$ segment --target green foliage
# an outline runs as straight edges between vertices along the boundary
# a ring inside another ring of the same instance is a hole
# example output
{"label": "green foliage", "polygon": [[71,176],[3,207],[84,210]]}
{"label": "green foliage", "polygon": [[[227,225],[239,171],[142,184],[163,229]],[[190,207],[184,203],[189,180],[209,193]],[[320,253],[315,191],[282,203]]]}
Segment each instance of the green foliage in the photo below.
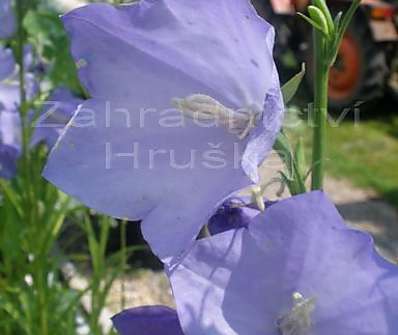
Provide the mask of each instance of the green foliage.
{"label": "green foliage", "polygon": [[287,105],[293,98],[297,92],[302,81],[305,75],[306,71],[305,66],[305,62],[304,64],[303,62],[301,71],[295,75],[286,83],[281,88],[284,101],[285,105]]}
{"label": "green foliage", "polygon": [[[322,35],[321,44],[318,51],[323,64],[328,67],[332,66],[336,59],[339,48],[343,37],[353,16],[360,5],[360,0],[356,0],[352,1],[351,5],[345,14],[339,12],[333,20],[333,18],[325,0],[314,0],[313,5],[307,6],[309,17],[301,13],[296,13],[302,18],[310,24],[318,34]],[[321,38],[319,35],[317,38]]]}
{"label": "green foliage", "polygon": [[[90,307],[90,311],[87,316],[87,322],[93,335],[103,335],[103,330],[100,325],[100,317],[105,307],[107,298],[114,281],[124,273],[126,265],[126,260],[132,252],[143,249],[141,246],[127,248],[123,242],[121,250],[109,256],[106,255],[106,250],[109,239],[109,234],[111,227],[119,224],[113,219],[108,217],[102,216],[98,218],[98,224],[96,225],[92,217],[85,215],[84,219],[80,221],[80,225],[84,232],[87,239],[91,268],[89,292],[91,298]],[[123,240],[125,236],[124,222],[120,222]],[[97,234],[95,228],[98,225],[99,232]]]}
{"label": "green foliage", "polygon": [[28,35],[28,41],[34,45],[41,59],[45,61],[49,67],[49,71],[47,75],[52,87],[66,86],[78,93],[82,94],[83,92],[78,79],[77,74],[76,66],[69,52],[69,43],[61,21],[56,13],[49,10],[34,11],[30,10],[24,18],[23,24]]}
{"label": "green foliage", "polygon": [[398,149],[398,135],[396,130],[398,125],[398,117],[395,115],[389,116],[387,115],[380,119],[372,120],[362,120],[359,124],[355,125],[351,120],[344,122],[337,127],[329,127],[328,132],[329,150],[328,155],[327,170],[335,176],[348,178],[356,185],[376,190],[385,199],[397,207],[398,207],[398,163],[396,156]]}
{"label": "green foliage", "polygon": [[[294,151],[290,144],[290,142],[285,131],[282,131],[276,140],[274,145],[274,149],[278,154],[285,166],[285,171],[279,171],[282,181],[288,188],[291,194],[294,195],[306,192],[305,180],[307,176],[306,169],[306,163],[304,157],[304,148],[300,139]],[[285,104],[289,103],[296,93],[305,75],[305,64],[302,65],[302,70],[294,76],[286,83],[282,86],[282,92]]]}
{"label": "green foliage", "polygon": [[44,335],[54,334],[60,331],[64,334],[75,334],[75,327],[76,311],[79,305],[79,293],[70,290],[65,287],[60,279],[59,260],[56,256],[48,257],[53,251],[66,215],[73,209],[69,199],[41,178],[40,173],[46,157],[46,150],[42,147],[29,152],[29,171],[24,171],[24,164],[20,165],[19,176],[10,182],[0,179],[0,190],[2,194],[0,206],[0,291],[2,292],[0,302],[0,315],[4,315],[5,325],[0,324],[0,333],[7,335],[21,334]]}
{"label": "green foliage", "polygon": [[313,5],[308,6],[308,11],[309,17],[300,13],[298,14],[309,23],[313,28],[313,55],[315,79],[314,82],[314,101],[312,109],[314,125],[313,130],[312,165],[312,177],[311,190],[323,189],[323,184],[325,169],[326,139],[326,130],[328,99],[329,70],[335,62],[342,39],[353,16],[360,4],[360,0],[354,0],[345,14],[340,13],[333,19],[325,0],[313,0]]}
{"label": "green foliage", "polygon": [[[45,146],[29,152],[29,173],[26,172],[22,163],[17,177],[11,181],[0,180],[0,264],[0,335],[49,335],[53,334],[76,335],[76,319],[78,314],[84,317],[92,335],[105,335],[99,323],[99,318],[106,304],[106,300],[113,282],[125,271],[125,264],[127,256],[142,247],[129,248],[125,247],[110,256],[106,254],[110,228],[117,224],[112,218],[91,215],[88,210],[80,206],[43,179],[40,174],[47,155]],[[91,272],[85,289],[78,291],[69,288],[61,270],[66,257],[58,247],[57,243],[66,218],[78,225],[85,234],[91,262]],[[84,313],[80,304],[83,293],[91,296],[90,310]],[[97,225],[99,230],[98,235],[96,229]]]}

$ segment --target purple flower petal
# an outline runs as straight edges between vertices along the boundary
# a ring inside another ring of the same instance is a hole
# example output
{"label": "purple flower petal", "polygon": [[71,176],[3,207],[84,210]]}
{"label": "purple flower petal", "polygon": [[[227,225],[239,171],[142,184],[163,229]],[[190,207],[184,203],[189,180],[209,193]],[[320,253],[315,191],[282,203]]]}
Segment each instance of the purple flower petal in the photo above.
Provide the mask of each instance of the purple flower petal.
{"label": "purple flower petal", "polygon": [[9,179],[13,177],[16,171],[16,166],[17,160],[20,154],[21,146],[21,127],[19,115],[18,113],[2,110],[0,113],[0,178]]}
{"label": "purple flower petal", "polygon": [[0,5],[0,39],[4,39],[9,38],[15,33],[16,25],[15,17],[11,4],[11,0],[1,0]]}
{"label": "purple flower petal", "polygon": [[36,76],[32,73],[26,73],[25,76],[25,87],[27,99],[30,100],[34,99],[38,95],[40,88],[39,83],[35,77]]}
{"label": "purple flower petal", "polygon": [[148,306],[144,307],[135,308],[123,311],[112,318],[115,327],[120,335],[183,335],[176,311],[170,308],[163,306]]}
{"label": "purple flower petal", "polygon": [[[272,54],[274,33],[271,26],[259,18],[247,0],[228,1],[224,0],[210,1],[145,0],[134,5],[115,8],[105,4],[95,4],[72,11],[62,19],[71,38],[72,53],[78,65],[81,81],[94,99],[85,103],[75,117],[54,151],[44,172],[44,176],[63,190],[99,211],[121,218],[143,219],[143,233],[156,253],[165,261],[178,254],[190,245],[204,223],[229,194],[257,180],[257,166],[266,156],[280,127],[283,111],[279,85]],[[189,106],[202,109],[205,100],[213,111],[221,104],[224,111],[233,111],[234,119],[246,114],[251,120],[259,117],[253,130],[248,127],[249,135],[241,139],[226,126],[208,127],[182,115],[172,103],[189,102]],[[88,125],[90,114],[95,121]],[[184,125],[176,125],[181,117]],[[151,154],[156,163],[151,165]],[[137,155],[135,144],[139,147]]]}
{"label": "purple flower petal", "polygon": [[310,334],[315,335],[389,335],[398,333],[398,268],[382,258],[375,252],[373,242],[368,234],[348,228],[333,205],[321,191],[301,195],[276,203],[254,219],[247,229],[234,230],[199,241],[179,266],[169,270],[181,324],[185,333],[191,335],[201,335],[210,324],[214,330],[211,334],[252,335]]}
{"label": "purple flower petal", "polygon": [[34,145],[40,142],[44,142],[51,148],[56,142],[58,138],[76,110],[79,104],[83,103],[83,100],[74,96],[67,88],[58,88],[53,92],[44,105],[43,111],[36,124],[34,132],[31,141]]}
{"label": "purple flower petal", "polygon": [[19,148],[21,144],[21,125],[20,118],[19,114],[13,111],[8,111],[4,110],[0,112],[0,143],[9,146],[16,148]]}
{"label": "purple flower petal", "polygon": [[4,83],[0,83],[0,110],[14,111],[18,108],[20,101],[20,95],[19,84],[15,82],[6,82],[8,83],[2,82]]}
{"label": "purple flower petal", "polygon": [[[16,112],[20,104],[20,86],[16,76],[9,78],[9,81],[0,83],[0,110],[5,109],[3,110],[14,111]],[[30,100],[36,97],[39,91],[39,85],[36,79],[32,73],[26,73],[25,76],[25,88],[27,99]]]}
{"label": "purple flower petal", "polygon": [[30,44],[28,44],[24,46],[24,58],[23,58],[25,70],[27,72],[34,72],[35,62],[35,58],[34,49],[32,45]]}
{"label": "purple flower petal", "polygon": [[[219,200],[225,198],[235,190],[246,185],[247,180],[240,169],[235,168],[230,161],[220,168],[211,168],[212,160],[203,160],[202,155],[210,150],[208,142],[215,143],[223,143],[221,152],[216,157],[233,157],[235,149],[231,135],[221,132],[216,128],[198,128],[192,122],[181,128],[163,128],[159,125],[157,117],[146,116],[146,128],[139,127],[139,113],[129,113],[132,127],[126,127],[123,115],[112,120],[112,127],[106,127],[106,101],[90,100],[81,105],[79,112],[74,116],[53,152],[43,175],[68,193],[93,208],[119,218],[145,218],[142,226],[145,237],[162,257],[174,256],[190,243],[202,225],[208,218]],[[179,167],[192,162],[192,167]],[[89,119],[93,112],[96,118]],[[195,158],[191,161],[191,151]],[[90,126],[91,121],[96,123]]]}
{"label": "purple flower petal", "polygon": [[232,229],[247,228],[249,224],[255,216],[259,214],[260,211],[246,206],[242,199],[238,198],[234,199],[228,200],[219,207],[214,215],[210,219],[208,224],[208,228],[211,235],[215,235]]}
{"label": "purple flower petal", "polygon": [[0,178],[6,179],[10,179],[15,175],[17,167],[16,164],[17,164],[17,160],[20,154],[19,150],[15,148],[10,146],[4,145],[0,142]]}
{"label": "purple flower petal", "polygon": [[1,81],[8,78],[9,77],[14,73],[16,65],[12,50],[11,49],[7,49],[0,46],[0,81]]}

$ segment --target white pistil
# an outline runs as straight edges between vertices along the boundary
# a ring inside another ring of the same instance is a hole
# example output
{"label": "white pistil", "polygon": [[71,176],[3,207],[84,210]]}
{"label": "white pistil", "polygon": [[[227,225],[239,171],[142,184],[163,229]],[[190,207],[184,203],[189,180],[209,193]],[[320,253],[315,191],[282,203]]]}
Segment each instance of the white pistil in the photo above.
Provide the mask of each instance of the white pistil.
{"label": "white pistil", "polygon": [[221,125],[226,127],[229,132],[237,135],[239,139],[243,139],[248,136],[251,129],[254,128],[259,114],[253,108],[249,108],[239,111],[235,111],[225,106],[215,99],[209,96],[201,94],[194,94],[184,98],[176,98],[172,99],[172,103],[177,109],[183,113],[183,115],[198,121],[214,121]]}
{"label": "white pistil", "polygon": [[305,299],[299,292],[295,292],[292,296],[293,302],[293,306],[289,313],[281,317],[278,321],[278,328],[281,335],[307,335],[312,325],[311,316],[315,308],[315,299],[313,298]]}

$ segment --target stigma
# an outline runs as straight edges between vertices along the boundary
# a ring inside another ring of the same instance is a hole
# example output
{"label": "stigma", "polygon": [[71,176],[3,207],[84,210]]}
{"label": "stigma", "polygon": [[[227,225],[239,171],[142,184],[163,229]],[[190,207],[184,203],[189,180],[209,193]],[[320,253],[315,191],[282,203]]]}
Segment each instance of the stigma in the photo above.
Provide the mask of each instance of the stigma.
{"label": "stigma", "polygon": [[201,94],[194,94],[183,98],[174,98],[172,101],[173,105],[185,116],[199,122],[213,122],[217,125],[223,126],[231,133],[236,135],[241,140],[245,138],[249,135],[251,129],[255,127],[258,117],[261,114],[253,108],[244,108],[237,111],[227,107],[215,99],[209,96]]}
{"label": "stigma", "polygon": [[289,312],[285,315],[278,319],[277,324],[280,335],[308,335],[310,330],[312,326],[312,322],[311,317],[316,305],[315,298],[311,298],[307,299],[302,296],[299,292],[295,292],[292,296],[293,306]]}

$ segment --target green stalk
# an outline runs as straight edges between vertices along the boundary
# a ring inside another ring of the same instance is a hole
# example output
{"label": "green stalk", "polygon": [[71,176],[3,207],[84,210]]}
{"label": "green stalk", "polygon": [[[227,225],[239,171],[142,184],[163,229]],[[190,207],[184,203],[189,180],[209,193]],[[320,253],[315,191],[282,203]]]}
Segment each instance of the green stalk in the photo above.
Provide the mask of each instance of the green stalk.
{"label": "green stalk", "polygon": [[312,164],[312,190],[322,189],[323,185],[325,161],[326,141],[327,110],[328,104],[328,92],[329,66],[325,60],[325,43],[322,34],[314,29],[314,49],[313,53],[314,57],[314,68],[315,72],[314,89],[314,103],[312,112],[313,120],[313,141]]}
{"label": "green stalk", "polygon": [[24,182],[25,192],[23,197],[25,212],[27,214],[24,219],[27,225],[31,225],[35,224],[37,220],[37,214],[36,201],[34,191],[34,177],[32,174],[30,148],[30,132],[31,134],[29,115],[29,103],[27,100],[25,75],[24,52],[24,47],[26,40],[26,33],[23,24],[24,17],[27,11],[29,3],[23,0],[17,0],[15,4],[17,23],[16,53],[16,58],[19,69],[18,75],[19,83],[20,106],[19,110],[21,122],[22,135],[21,174]]}
{"label": "green stalk", "polygon": [[125,278],[124,278],[126,267],[127,269],[127,232],[127,222],[128,221],[124,220],[120,222],[121,226],[120,228],[121,249],[121,285],[121,310],[125,309],[126,305],[126,301],[125,294],[126,290],[125,283]]}
{"label": "green stalk", "polygon": [[16,14],[18,22],[17,34],[16,58],[19,68],[18,78],[19,80],[20,110],[21,121],[22,127],[22,169],[24,173],[28,172],[28,158],[28,141],[29,133],[28,135],[27,112],[27,100],[25,86],[25,78],[24,74],[25,72],[24,55],[25,33],[23,26],[23,20],[25,12],[23,2],[23,0],[18,0],[16,3]]}
{"label": "green stalk", "polygon": [[38,327],[40,331],[40,335],[49,335],[49,319],[47,274],[48,275],[46,262],[48,255],[39,255],[37,245],[40,240],[41,228],[37,213],[38,213],[36,196],[33,185],[35,178],[32,167],[32,163],[30,151],[30,136],[29,103],[27,99],[26,89],[24,55],[24,47],[26,40],[26,33],[22,23],[29,5],[33,5],[23,0],[17,0],[15,5],[17,21],[16,58],[19,68],[18,78],[19,82],[20,108],[19,109],[21,121],[22,135],[21,174],[26,192],[22,196],[23,200],[24,214],[23,218],[24,222],[28,227],[29,235],[29,249],[34,257],[32,264],[33,285],[37,293],[37,301]]}

